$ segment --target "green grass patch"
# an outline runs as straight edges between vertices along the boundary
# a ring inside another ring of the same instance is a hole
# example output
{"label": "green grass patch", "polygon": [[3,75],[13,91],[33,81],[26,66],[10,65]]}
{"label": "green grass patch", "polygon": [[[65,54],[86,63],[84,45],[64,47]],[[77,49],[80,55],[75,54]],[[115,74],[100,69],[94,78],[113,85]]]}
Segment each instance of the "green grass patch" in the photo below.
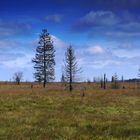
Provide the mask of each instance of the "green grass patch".
{"label": "green grass patch", "polygon": [[127,92],[124,94],[112,93],[105,91],[101,90],[93,94],[92,92],[87,92],[85,97],[82,97],[78,92],[68,93],[64,96],[58,92],[58,95],[50,94],[44,91],[42,95],[42,93],[34,93],[14,94],[10,93],[4,94],[0,94],[0,140],[13,140],[17,139],[26,140],[99,140],[140,140],[140,94]]}

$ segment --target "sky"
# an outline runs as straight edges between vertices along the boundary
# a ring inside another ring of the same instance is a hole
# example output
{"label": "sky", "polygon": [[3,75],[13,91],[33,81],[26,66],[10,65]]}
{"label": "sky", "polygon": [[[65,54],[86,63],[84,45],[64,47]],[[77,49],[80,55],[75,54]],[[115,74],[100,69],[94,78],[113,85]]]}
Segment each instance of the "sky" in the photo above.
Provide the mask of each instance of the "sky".
{"label": "sky", "polygon": [[123,75],[125,79],[134,78],[138,78],[138,70],[140,67],[140,6],[140,0],[77,0],[75,1],[69,0],[8,0],[1,0],[0,3],[0,80],[8,81],[11,80],[15,72],[23,72],[23,81],[34,81],[33,73],[35,72],[31,61],[34,57],[36,48],[38,44],[39,36],[42,30],[46,28],[51,35],[56,52],[55,57],[56,64],[55,69],[55,80],[59,81],[61,77],[65,56],[66,49],[71,45],[73,46],[79,67],[82,67],[81,81],[89,80],[93,80],[93,77],[102,77],[105,72],[109,80],[116,72],[119,78]]}

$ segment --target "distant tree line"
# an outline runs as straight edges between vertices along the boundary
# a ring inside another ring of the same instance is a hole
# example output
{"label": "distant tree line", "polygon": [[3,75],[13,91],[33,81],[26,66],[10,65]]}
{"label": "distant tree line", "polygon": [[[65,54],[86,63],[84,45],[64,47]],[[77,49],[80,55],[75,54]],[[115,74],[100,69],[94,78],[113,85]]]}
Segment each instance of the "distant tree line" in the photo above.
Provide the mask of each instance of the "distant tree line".
{"label": "distant tree line", "polygon": [[[43,84],[44,89],[45,88],[47,83],[50,82],[52,82],[55,78],[55,51],[51,37],[47,30],[48,29],[43,29],[39,37],[38,45],[36,49],[35,57],[32,60],[33,64],[34,62],[34,67],[35,71],[34,74],[35,82],[38,82],[39,84]],[[72,46],[70,45],[67,49],[65,53],[65,58],[63,72],[62,70],[61,82],[68,87],[69,91],[72,91],[73,89],[73,83],[79,80],[79,76],[81,73],[81,69],[78,65],[78,61],[77,63],[75,52]],[[111,77],[111,81],[108,80],[106,73],[104,73],[104,75],[100,77],[94,77],[93,80],[94,83],[100,83],[100,88],[105,89],[107,88],[107,84],[108,82],[112,89],[116,89],[120,88],[120,84],[124,86],[121,88],[125,88],[124,83],[125,82],[132,82],[138,84],[138,87],[140,87],[140,69],[138,69],[138,78],[136,78],[125,80],[123,76],[121,77],[121,81],[118,77],[117,73],[116,73]],[[18,85],[19,85],[23,78],[23,72],[19,72],[19,71],[14,73],[13,78],[14,82]],[[89,84],[93,83],[88,78],[87,83]],[[33,88],[33,84],[31,84],[32,89]]]}

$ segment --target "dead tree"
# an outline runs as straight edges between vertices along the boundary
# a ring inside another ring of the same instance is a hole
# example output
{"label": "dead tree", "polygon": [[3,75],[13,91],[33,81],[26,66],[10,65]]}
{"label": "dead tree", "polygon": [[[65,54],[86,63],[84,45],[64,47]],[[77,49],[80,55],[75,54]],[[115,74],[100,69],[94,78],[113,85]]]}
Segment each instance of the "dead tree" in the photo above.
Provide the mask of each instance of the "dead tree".
{"label": "dead tree", "polygon": [[106,89],[106,74],[104,74],[104,89]]}
{"label": "dead tree", "polygon": [[65,54],[65,75],[66,79],[69,84],[69,91],[72,91],[73,89],[72,84],[75,80],[76,81],[78,75],[77,75],[81,70],[81,68],[78,68],[78,63],[77,63],[74,51],[75,50],[71,47],[73,46],[69,46],[67,49],[67,50]]}
{"label": "dead tree", "polygon": [[13,78],[15,82],[19,85],[20,85],[20,83],[23,77],[23,73],[21,72],[18,72],[14,73],[14,74]]}

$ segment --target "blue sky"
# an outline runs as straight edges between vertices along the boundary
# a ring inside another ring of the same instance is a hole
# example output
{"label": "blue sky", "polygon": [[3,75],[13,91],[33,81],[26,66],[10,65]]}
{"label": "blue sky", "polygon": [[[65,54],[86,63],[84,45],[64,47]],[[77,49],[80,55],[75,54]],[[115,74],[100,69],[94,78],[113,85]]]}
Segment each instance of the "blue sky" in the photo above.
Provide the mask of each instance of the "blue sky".
{"label": "blue sky", "polygon": [[76,55],[79,66],[81,67],[83,72],[81,78],[81,80],[93,79],[93,77],[101,77],[105,72],[109,80],[114,73],[118,74],[121,79],[122,74],[125,79],[132,78],[136,78],[138,74],[138,70],[140,67],[140,6],[140,0],[120,0],[122,1],[114,0],[79,0],[75,1],[65,0],[16,0],[1,0],[0,3],[0,70],[0,80],[12,80],[13,74],[18,71],[22,71],[24,75],[24,80],[34,80],[33,75],[34,69],[31,60],[35,55],[39,34],[43,28],[47,28],[52,37],[56,51],[56,80],[59,81],[62,73],[62,67],[64,60],[64,56],[66,49],[71,44],[75,50]]}

